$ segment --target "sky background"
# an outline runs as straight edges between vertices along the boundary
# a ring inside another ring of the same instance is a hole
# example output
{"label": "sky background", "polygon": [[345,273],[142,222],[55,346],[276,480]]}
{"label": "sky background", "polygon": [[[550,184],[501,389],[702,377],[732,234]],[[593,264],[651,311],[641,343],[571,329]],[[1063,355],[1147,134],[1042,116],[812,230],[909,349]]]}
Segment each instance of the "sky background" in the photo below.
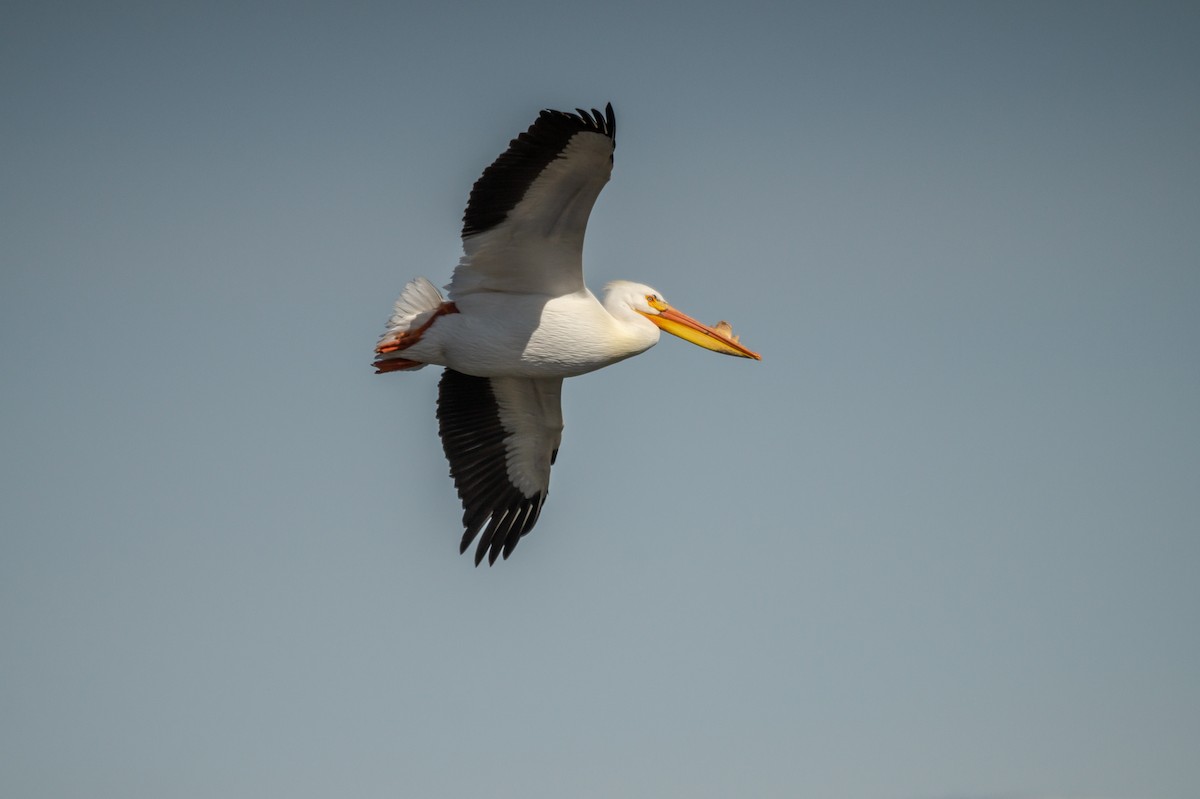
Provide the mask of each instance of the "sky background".
{"label": "sky background", "polygon": [[[0,794],[16,797],[824,797],[856,799],[1186,799],[1200,792],[1200,16],[1196,4],[950,4],[642,3],[5,3],[0,12]],[[598,107],[612,100],[619,126],[615,173],[593,213],[585,255],[592,289],[619,277],[647,282],[692,316],[730,320],[762,363],[720,357],[670,338],[641,357],[566,383],[564,441],[541,522],[508,562],[477,569],[457,552],[460,510],[435,431],[436,370],[375,377],[371,349],[404,282],[418,274],[445,284],[458,257],[460,218],[472,181],[543,108]]]}

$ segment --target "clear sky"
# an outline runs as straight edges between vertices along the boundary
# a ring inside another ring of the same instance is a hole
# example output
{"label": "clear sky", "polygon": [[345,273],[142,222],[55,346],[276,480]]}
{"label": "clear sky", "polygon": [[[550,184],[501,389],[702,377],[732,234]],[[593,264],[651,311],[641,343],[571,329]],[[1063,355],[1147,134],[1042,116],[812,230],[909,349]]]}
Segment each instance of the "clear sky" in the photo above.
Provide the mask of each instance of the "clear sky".
{"label": "clear sky", "polygon": [[[0,795],[16,797],[829,797],[833,799],[1186,799],[1200,792],[1200,18],[1197,4],[617,3],[6,3],[0,13],[0,760]],[[615,174],[593,213],[586,250],[588,280],[639,279],[702,320],[729,319],[762,363],[716,356],[670,338],[642,356],[565,385],[566,432],[544,514],[510,560],[488,570],[457,554],[460,510],[435,433],[436,369],[376,377],[368,364],[394,297],[412,275],[446,283],[458,256],[460,217],[473,179],[542,108],[600,107],[612,100],[619,124]]]}

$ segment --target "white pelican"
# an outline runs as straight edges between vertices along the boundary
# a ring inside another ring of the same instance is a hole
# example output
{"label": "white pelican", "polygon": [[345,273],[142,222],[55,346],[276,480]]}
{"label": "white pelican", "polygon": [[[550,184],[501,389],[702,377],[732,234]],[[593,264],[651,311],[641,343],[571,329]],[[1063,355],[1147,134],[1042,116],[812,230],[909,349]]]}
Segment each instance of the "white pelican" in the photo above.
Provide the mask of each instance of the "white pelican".
{"label": "white pelican", "polygon": [[528,130],[518,136],[473,185],[463,219],[463,253],[444,298],[428,280],[419,276],[405,287],[376,349],[376,373],[418,369],[429,363],[444,366],[437,406],[440,436],[464,510],[461,552],[465,552],[482,528],[474,562],[510,555],[521,537],[533,528],[544,502],[563,427],[560,398],[563,379],[596,370],[643,352],[657,343],[660,329],[715,352],[760,360],[730,334],[726,323],[711,328],[672,308],[653,287],[625,281],[608,283],[603,304],[584,285],[582,251],[588,215],[611,173],[615,143],[615,117],[610,103],[603,113],[578,109],[576,114],[544,110]]}

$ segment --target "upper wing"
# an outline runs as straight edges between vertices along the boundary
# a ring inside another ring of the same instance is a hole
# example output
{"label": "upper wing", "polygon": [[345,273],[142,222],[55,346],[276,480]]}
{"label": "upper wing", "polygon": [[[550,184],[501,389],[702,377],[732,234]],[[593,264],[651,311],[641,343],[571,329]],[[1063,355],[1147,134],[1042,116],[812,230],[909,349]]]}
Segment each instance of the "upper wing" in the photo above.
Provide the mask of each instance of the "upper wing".
{"label": "upper wing", "polygon": [[476,291],[492,291],[557,295],[583,290],[582,249],[587,220],[598,195],[610,177],[615,143],[615,116],[610,103],[603,114],[596,110],[572,113],[544,110],[530,128],[510,142],[509,148],[481,175],[472,190],[464,216],[462,233],[464,253],[449,286],[451,300]]}
{"label": "upper wing", "polygon": [[480,378],[446,369],[440,382],[437,414],[442,445],[464,510],[461,549],[464,553],[486,522],[474,559],[477,566],[487,552],[490,565],[502,554],[507,559],[521,537],[533,529],[548,492],[550,470],[558,450],[563,425],[560,400],[562,379]]}

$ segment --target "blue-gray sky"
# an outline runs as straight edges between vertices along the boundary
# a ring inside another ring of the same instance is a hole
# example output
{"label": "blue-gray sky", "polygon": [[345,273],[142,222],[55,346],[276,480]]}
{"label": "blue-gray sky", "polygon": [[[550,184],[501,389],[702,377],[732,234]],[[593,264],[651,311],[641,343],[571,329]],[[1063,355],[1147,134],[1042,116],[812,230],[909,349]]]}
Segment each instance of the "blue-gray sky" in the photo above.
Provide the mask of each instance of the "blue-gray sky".
{"label": "blue-gray sky", "polygon": [[[1184,799],[1200,789],[1200,19],[1196,4],[797,4],[789,3],[93,4],[9,2],[0,13],[0,373],[0,753],[0,794],[27,797],[728,797]],[[435,434],[435,370],[374,377],[370,351],[400,287],[417,273],[445,283],[457,258],[460,215],[473,179],[543,107],[600,106],[612,100],[620,122],[615,171],[591,218],[585,264],[594,290],[615,277],[645,281],[700,319],[728,319],[765,361],[735,361],[669,339],[643,356],[565,385],[565,438],[542,519],[511,560],[488,570],[457,554],[460,511]]]}

